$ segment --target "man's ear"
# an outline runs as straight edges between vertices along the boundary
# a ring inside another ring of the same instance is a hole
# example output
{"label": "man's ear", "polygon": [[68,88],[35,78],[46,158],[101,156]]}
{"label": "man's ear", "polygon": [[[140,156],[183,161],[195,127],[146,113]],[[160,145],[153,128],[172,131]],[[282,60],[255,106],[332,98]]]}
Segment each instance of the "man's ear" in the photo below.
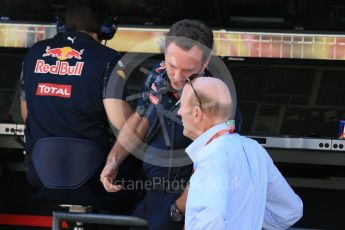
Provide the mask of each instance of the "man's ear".
{"label": "man's ear", "polygon": [[202,68],[203,72],[205,70],[209,63],[211,58],[211,57],[210,55],[204,63],[203,63]]}
{"label": "man's ear", "polygon": [[194,122],[196,122],[197,123],[202,121],[203,113],[200,107],[198,106],[194,106],[192,114],[193,116]]}

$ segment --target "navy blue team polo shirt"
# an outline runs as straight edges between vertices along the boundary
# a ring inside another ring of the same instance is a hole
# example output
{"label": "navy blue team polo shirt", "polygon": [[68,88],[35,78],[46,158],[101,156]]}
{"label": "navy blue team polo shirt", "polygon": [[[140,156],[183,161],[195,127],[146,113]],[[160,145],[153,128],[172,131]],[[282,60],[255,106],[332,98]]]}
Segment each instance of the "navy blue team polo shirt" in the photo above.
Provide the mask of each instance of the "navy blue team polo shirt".
{"label": "navy blue team polo shirt", "polygon": [[[148,146],[145,152],[144,157],[143,167],[147,177],[152,180],[157,177],[164,178],[168,180],[179,180],[181,179],[188,180],[192,172],[192,162],[184,150],[192,141],[183,135],[183,127],[179,117],[176,115],[179,108],[178,104],[179,98],[175,92],[168,87],[165,93],[159,96],[159,92],[156,96],[151,95],[147,111],[151,111],[146,114],[149,123],[148,132],[146,138],[146,142]],[[152,83],[163,80],[164,81],[169,81],[166,71],[164,61],[155,66],[146,80],[142,92],[142,97],[145,97],[146,92],[152,92]],[[139,111],[138,107],[144,106],[145,101],[139,101],[137,107],[137,111]],[[148,139],[152,134],[154,129],[158,130],[148,143]],[[182,159],[183,159],[181,164],[174,162],[177,159]],[[171,156],[172,158],[171,166],[169,162]],[[168,174],[169,169],[170,167],[170,175]],[[170,152],[173,148],[173,153]],[[163,88],[166,86],[160,86]]]}
{"label": "navy blue team polo shirt", "polygon": [[[27,101],[28,115],[26,122],[26,147],[29,152],[37,139],[49,137],[65,137],[80,138],[96,142],[107,151],[112,143],[112,137],[103,103],[104,97],[122,99],[125,82],[124,76],[117,75],[115,69],[120,57],[119,53],[97,42],[88,34],[80,32],[67,32],[37,43],[28,51],[24,60],[22,72],[22,98]],[[110,80],[119,88],[107,93],[106,86]]]}

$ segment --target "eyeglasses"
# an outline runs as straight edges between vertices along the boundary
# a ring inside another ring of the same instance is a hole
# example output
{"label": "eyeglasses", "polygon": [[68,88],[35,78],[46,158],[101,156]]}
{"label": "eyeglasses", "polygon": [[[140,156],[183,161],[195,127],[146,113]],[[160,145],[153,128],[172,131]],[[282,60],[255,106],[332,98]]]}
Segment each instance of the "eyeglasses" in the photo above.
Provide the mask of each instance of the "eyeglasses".
{"label": "eyeglasses", "polygon": [[189,83],[192,88],[193,91],[199,103],[200,109],[202,106],[201,100],[196,91],[192,83],[192,81],[198,77],[200,75],[198,74],[193,74],[191,75],[187,78],[185,82],[186,84]]}

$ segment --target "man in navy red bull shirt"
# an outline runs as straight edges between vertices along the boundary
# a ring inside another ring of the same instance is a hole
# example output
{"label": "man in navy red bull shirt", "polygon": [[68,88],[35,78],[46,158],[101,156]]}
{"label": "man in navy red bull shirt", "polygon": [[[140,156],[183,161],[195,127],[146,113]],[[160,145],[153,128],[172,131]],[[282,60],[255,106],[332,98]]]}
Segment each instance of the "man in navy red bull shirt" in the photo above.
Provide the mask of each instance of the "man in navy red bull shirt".
{"label": "man in navy red bull shirt", "polygon": [[[112,39],[116,31],[113,15],[105,1],[76,0],[69,2],[65,15],[63,23],[59,24],[59,33],[53,38],[37,42],[28,52],[24,60],[22,71],[21,106],[23,118],[26,124],[26,149],[29,155],[36,141],[47,137],[66,137],[83,139],[93,141],[101,147],[106,156],[115,141],[108,122],[108,118],[115,128],[120,129],[132,112],[131,106],[123,101],[125,84],[124,74],[121,68],[120,56],[118,52],[101,44],[102,40]],[[30,183],[35,186],[42,186],[41,182],[37,175],[33,164],[29,161],[27,176]],[[99,180],[99,173],[95,173],[95,179],[102,189]]]}

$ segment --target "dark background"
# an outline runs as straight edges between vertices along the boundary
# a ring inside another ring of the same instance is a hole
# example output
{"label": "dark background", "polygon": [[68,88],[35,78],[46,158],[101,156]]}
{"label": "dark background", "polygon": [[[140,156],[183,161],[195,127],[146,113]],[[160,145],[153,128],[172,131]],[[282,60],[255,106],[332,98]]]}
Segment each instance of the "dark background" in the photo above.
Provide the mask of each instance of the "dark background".
{"label": "dark background", "polygon": [[[244,29],[291,30],[324,31],[343,31],[345,24],[345,2],[341,0],[176,0],[172,1],[150,0],[110,0],[114,10],[118,17],[120,24],[129,24],[159,26],[168,26],[177,20],[184,18],[197,18],[206,22],[211,26],[215,28],[234,29]],[[0,0],[0,15],[4,19],[55,22],[55,16],[60,16],[64,10],[66,4],[66,0]]]}

